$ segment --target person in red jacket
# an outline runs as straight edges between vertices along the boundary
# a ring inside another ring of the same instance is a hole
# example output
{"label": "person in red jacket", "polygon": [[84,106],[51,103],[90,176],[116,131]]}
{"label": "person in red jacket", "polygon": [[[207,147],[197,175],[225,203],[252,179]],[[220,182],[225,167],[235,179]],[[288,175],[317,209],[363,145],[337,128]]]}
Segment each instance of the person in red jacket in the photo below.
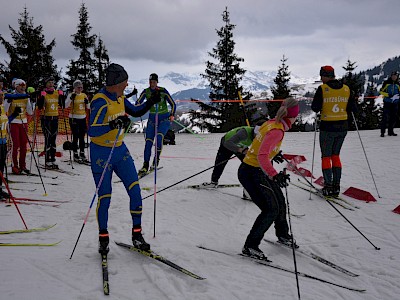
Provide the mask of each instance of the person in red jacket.
{"label": "person in red jacket", "polygon": [[299,106],[297,100],[290,98],[283,101],[282,105],[277,112],[275,119],[269,120],[262,125],[248,150],[244,159],[238,170],[238,177],[240,182],[249,194],[254,203],[260,208],[261,212],[256,219],[252,228],[246,239],[242,252],[245,255],[261,259],[266,259],[264,253],[259,249],[259,245],[265,233],[274,222],[275,224],[275,233],[281,243],[292,244],[292,237],[289,233],[289,229],[286,217],[286,207],[285,198],[280,188],[288,186],[289,175],[281,171],[278,173],[272,165],[271,160],[279,153],[281,144],[286,132],[290,129],[299,112]]}

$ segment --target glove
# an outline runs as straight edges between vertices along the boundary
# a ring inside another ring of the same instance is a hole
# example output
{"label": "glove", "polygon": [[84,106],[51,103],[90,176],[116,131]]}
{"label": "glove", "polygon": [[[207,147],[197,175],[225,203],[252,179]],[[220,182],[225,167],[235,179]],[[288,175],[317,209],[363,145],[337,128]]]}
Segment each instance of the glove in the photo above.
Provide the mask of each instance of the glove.
{"label": "glove", "polygon": [[172,115],[170,115],[170,118],[169,118],[172,123],[174,120],[174,116]]}
{"label": "glove", "polygon": [[135,86],[133,90],[131,93],[133,95],[137,95],[138,93],[138,91]]}
{"label": "glove", "polygon": [[22,108],[18,106],[16,106],[14,110],[14,111],[11,116],[14,118],[18,117],[21,112],[22,114]]}
{"label": "glove", "polygon": [[161,100],[160,92],[157,90],[154,92],[153,93],[151,97],[150,96],[149,102],[153,105],[160,102]]}
{"label": "glove", "polygon": [[35,92],[35,89],[32,87],[28,87],[27,89],[27,93],[31,94]]}
{"label": "glove", "polygon": [[280,173],[276,174],[273,178],[274,182],[277,183],[278,186],[282,188],[286,187],[290,184],[287,183],[290,182],[290,175],[288,174],[286,174],[281,171]]}
{"label": "glove", "polygon": [[110,129],[123,128],[126,130],[129,126],[131,122],[129,117],[126,115],[122,116],[119,116],[115,119],[109,122]]}
{"label": "glove", "polygon": [[76,94],[77,93],[72,93],[70,97],[70,98],[72,101],[75,100]]}
{"label": "glove", "polygon": [[84,98],[84,103],[86,104],[90,103],[89,102],[88,98]]}
{"label": "glove", "polygon": [[276,164],[282,163],[284,162],[284,158],[282,154],[282,150],[280,150],[278,154],[275,155],[272,159],[272,161],[278,163]]}
{"label": "glove", "polygon": [[58,90],[58,95],[63,95],[64,94],[62,90]]}

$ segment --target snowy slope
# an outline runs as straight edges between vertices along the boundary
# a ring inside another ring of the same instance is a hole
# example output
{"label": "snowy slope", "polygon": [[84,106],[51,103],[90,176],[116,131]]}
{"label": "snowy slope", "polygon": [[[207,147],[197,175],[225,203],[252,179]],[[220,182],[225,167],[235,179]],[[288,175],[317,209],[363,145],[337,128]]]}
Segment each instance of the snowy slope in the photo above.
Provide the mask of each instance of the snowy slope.
{"label": "snowy slope", "polygon": [[[150,176],[141,179],[143,197],[150,195],[143,203],[143,225],[146,240],[151,244],[153,250],[207,279],[203,281],[195,280],[155,261],[112,244],[109,256],[110,296],[106,297],[102,293],[100,258],[97,252],[97,228],[94,204],[73,257],[69,259],[95,191],[89,167],[75,164],[73,169],[62,161],[59,166],[80,175],[72,176],[49,171],[44,174],[58,174],[58,179],[44,178],[48,196],[43,198],[41,184],[10,184],[14,187],[37,190],[32,192],[13,190],[15,196],[71,201],[58,207],[18,205],[29,228],[57,223],[57,226],[45,232],[1,235],[1,242],[51,242],[63,240],[57,247],[1,247],[1,288],[0,299],[36,300],[133,299],[249,299],[297,299],[295,275],[259,265],[236,256],[231,257],[198,249],[198,244],[238,254],[259,211],[253,203],[239,199],[243,190],[239,188],[229,188],[212,191],[187,189],[187,185],[200,183],[210,180],[211,170],[157,194],[156,200],[156,237],[153,238],[154,177]],[[399,137],[379,138],[379,131],[363,131],[361,135],[381,198],[378,197],[356,132],[349,132],[342,151],[343,175],[342,188],[353,186],[370,191],[379,201],[369,203],[348,199],[361,207],[354,211],[340,210],[373,243],[382,249],[378,252],[328,204],[314,196],[309,201],[309,194],[293,186],[287,188],[291,213],[306,215],[301,218],[291,217],[293,231],[299,245],[360,275],[355,279],[301,255],[297,255],[298,270],[342,285],[368,289],[362,294],[301,277],[299,283],[302,299],[340,299],[397,299],[400,292],[400,234],[399,229],[400,215],[391,212],[400,202],[398,153],[400,149]],[[177,134],[175,146],[165,146],[161,161],[163,169],[158,172],[157,189],[162,189],[213,165],[221,134],[202,135]],[[109,220],[109,229],[112,240],[129,242],[131,227],[127,195],[121,183],[114,183]],[[311,170],[314,132],[306,133],[288,133],[281,147],[285,153],[305,155],[308,160],[300,165]],[[273,262],[293,269],[293,258],[290,250],[263,243],[259,246]],[[24,228],[14,207],[0,204],[0,230]],[[143,134],[130,134],[125,139],[139,169],[142,163],[144,143]],[[238,159],[233,159],[228,164],[219,183],[237,183]],[[314,168],[316,176],[320,176],[320,154],[317,143]],[[39,178],[10,176],[13,180],[27,180],[40,183]],[[267,238],[274,240],[274,228],[265,233]],[[291,180],[296,183],[298,176],[291,174]],[[68,157],[68,152],[64,152],[64,159]]]}

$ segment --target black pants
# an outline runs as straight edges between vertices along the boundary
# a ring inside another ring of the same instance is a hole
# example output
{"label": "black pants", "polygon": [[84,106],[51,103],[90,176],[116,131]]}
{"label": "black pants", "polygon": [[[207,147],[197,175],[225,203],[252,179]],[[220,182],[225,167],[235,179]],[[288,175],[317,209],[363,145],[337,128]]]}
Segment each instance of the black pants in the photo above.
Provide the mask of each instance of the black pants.
{"label": "black pants", "polygon": [[[4,172],[6,164],[7,150],[7,145],[6,143],[4,144],[0,144],[0,170],[4,177]],[[0,187],[2,183],[0,181]]]}
{"label": "black pants", "polygon": [[398,106],[398,104],[390,103],[384,103],[383,110],[382,120],[381,125],[381,133],[385,135],[386,128],[388,128],[388,134],[391,135],[395,132],[393,130],[397,120]]}
{"label": "black pants", "polygon": [[280,187],[276,183],[269,179],[267,175],[261,169],[242,163],[239,168],[238,175],[239,180],[243,186],[250,195],[254,203],[260,208],[261,212],[256,219],[245,243],[246,246],[255,247],[259,245],[263,238],[265,233],[274,222],[275,224],[275,232],[276,236],[287,237],[289,228],[286,218],[286,206],[285,199]]}
{"label": "black pants", "polygon": [[224,142],[224,138],[221,139],[220,147],[219,147],[215,161],[215,166],[212,173],[211,180],[214,182],[218,182],[227,164],[229,159],[234,155],[236,154],[237,158],[238,157],[242,162],[244,158],[244,155],[237,154],[228,149],[223,145]]}
{"label": "black pants", "polygon": [[[81,151],[79,152],[84,152],[85,148],[85,144],[86,124],[86,118],[80,119],[74,118],[70,118],[69,120],[72,133],[72,149],[75,153],[78,149]],[[78,147],[78,140],[79,141],[79,149]]]}
{"label": "black pants", "polygon": [[46,162],[51,161],[49,162],[54,162],[55,160],[56,146],[56,140],[58,132],[58,117],[48,117],[44,116],[41,120],[42,129],[44,134],[45,140],[45,158]]}

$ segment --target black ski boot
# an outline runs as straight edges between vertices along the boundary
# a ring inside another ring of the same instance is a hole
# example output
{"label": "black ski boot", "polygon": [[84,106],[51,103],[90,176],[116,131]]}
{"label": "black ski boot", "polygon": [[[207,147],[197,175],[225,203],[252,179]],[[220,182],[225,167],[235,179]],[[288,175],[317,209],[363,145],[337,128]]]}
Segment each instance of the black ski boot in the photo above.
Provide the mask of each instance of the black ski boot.
{"label": "black ski boot", "polygon": [[143,251],[148,251],[150,250],[150,246],[144,239],[141,232],[141,227],[139,226],[134,226],[136,227],[132,228],[132,243],[134,247],[139,249]]}
{"label": "black ski boot", "polygon": [[333,185],[332,192],[332,196],[334,197],[338,197],[340,193],[340,184],[334,183]]}
{"label": "black ski boot", "polygon": [[242,253],[243,255],[262,260],[268,260],[267,258],[261,250],[256,246],[252,246],[244,245],[243,250],[242,248]]}
{"label": "black ski boot", "polygon": [[289,234],[285,236],[278,236],[277,239],[278,237],[278,242],[282,244],[286,245],[290,247],[292,247],[292,239],[294,243],[294,246],[296,249],[300,247],[297,245],[295,240],[293,240],[293,237]]}
{"label": "black ski boot", "polygon": [[108,254],[109,250],[109,235],[107,230],[100,230],[99,235],[99,250],[98,250],[100,254],[104,255]]}
{"label": "black ski boot", "polygon": [[323,188],[322,187],[322,192],[325,197],[333,197],[333,194],[334,190],[332,184],[325,184]]}

